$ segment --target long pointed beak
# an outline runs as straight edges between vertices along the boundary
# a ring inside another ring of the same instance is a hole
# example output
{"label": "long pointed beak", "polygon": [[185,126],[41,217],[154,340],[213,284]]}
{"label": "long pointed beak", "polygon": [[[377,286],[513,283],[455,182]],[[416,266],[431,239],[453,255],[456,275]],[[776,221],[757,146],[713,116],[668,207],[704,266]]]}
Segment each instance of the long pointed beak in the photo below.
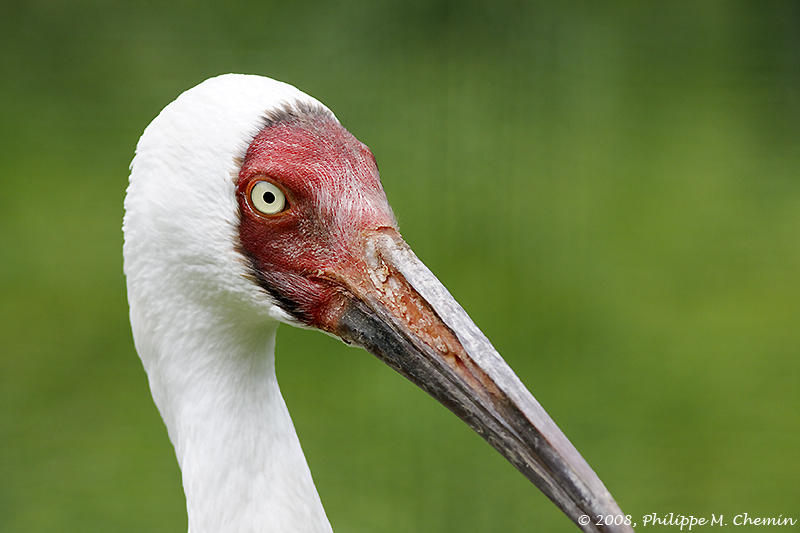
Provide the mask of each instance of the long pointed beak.
{"label": "long pointed beak", "polygon": [[[475,430],[542,491],[574,522],[585,532],[632,532],[631,526],[612,524],[622,521],[623,513],[599,478],[452,296],[394,230],[385,228],[366,236],[364,271],[356,279],[339,280],[348,293],[325,328],[346,341],[365,348],[441,402]],[[612,525],[596,525],[599,519]]]}

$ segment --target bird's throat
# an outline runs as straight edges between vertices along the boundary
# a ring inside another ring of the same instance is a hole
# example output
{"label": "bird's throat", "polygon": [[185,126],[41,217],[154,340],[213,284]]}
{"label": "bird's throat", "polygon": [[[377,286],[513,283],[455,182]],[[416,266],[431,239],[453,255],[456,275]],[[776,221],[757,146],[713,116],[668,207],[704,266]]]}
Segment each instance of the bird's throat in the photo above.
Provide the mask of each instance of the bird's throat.
{"label": "bird's throat", "polygon": [[[250,332],[210,327],[181,338],[195,338],[191,346],[173,346],[171,355],[161,354],[145,362],[154,398],[167,426],[181,469],[186,500],[190,533],[251,532],[327,532],[331,529],[313,482],[291,419],[279,389],[274,370],[275,327]],[[168,350],[171,343],[167,340],[160,348]]]}

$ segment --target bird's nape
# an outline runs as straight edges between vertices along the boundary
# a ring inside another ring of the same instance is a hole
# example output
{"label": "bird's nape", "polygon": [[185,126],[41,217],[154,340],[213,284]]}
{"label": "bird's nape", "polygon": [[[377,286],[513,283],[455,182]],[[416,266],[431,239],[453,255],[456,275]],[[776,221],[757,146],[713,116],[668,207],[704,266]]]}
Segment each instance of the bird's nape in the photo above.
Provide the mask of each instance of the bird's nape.
{"label": "bird's nape", "polygon": [[[184,93],[149,125],[138,145],[126,202],[124,255],[134,339],[182,468],[192,533],[226,530],[330,531],[273,374],[274,329],[278,321],[320,329],[368,350],[434,397],[466,422],[547,495],[584,531],[629,532],[629,525],[597,525],[583,516],[624,516],[604,485],[451,295],[403,241],[381,185],[375,160],[368,148],[347,132],[325,106],[291,86],[256,76],[227,75],[214,78]],[[186,210],[183,198],[197,198],[195,209]]]}

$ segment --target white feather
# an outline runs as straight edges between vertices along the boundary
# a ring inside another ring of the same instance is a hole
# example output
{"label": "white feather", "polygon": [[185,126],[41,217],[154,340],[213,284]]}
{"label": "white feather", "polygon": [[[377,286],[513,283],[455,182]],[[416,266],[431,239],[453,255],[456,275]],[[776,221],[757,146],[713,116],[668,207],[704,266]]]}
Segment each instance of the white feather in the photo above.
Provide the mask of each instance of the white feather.
{"label": "white feather", "polygon": [[264,114],[296,102],[323,105],[292,86],[263,77],[231,74],[214,77],[183,93],[154,119],[141,137],[131,167],[130,183],[125,200],[124,235],[124,262],[134,342],[148,376],[153,398],[164,420],[181,467],[191,533],[251,532],[322,532],[331,531],[274,375],[275,334],[278,323],[293,320],[247,277],[247,260],[237,251],[238,219],[235,185],[239,165],[251,140],[264,124]]}

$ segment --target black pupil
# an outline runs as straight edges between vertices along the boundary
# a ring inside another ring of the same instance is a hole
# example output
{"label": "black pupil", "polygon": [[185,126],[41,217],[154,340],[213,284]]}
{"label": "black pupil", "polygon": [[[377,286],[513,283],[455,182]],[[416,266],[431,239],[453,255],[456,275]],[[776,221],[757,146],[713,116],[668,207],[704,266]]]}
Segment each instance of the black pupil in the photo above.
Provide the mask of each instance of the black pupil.
{"label": "black pupil", "polygon": [[274,193],[270,191],[266,191],[263,195],[263,199],[267,204],[271,204],[272,203],[276,200]]}

